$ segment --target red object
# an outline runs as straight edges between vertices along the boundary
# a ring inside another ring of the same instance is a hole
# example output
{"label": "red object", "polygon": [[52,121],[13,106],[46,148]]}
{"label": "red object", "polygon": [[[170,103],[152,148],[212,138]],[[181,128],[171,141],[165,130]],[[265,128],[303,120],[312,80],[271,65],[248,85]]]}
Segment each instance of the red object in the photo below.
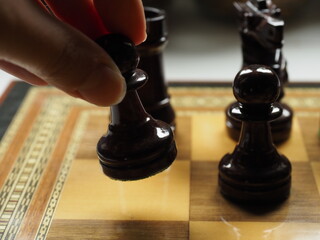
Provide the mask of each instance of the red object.
{"label": "red object", "polygon": [[96,39],[101,36],[110,33],[105,27],[99,15],[93,5],[90,1],[80,1],[76,3],[76,8],[73,1],[66,1],[46,0],[48,5],[57,18],[69,24],[82,32],[92,39]]}

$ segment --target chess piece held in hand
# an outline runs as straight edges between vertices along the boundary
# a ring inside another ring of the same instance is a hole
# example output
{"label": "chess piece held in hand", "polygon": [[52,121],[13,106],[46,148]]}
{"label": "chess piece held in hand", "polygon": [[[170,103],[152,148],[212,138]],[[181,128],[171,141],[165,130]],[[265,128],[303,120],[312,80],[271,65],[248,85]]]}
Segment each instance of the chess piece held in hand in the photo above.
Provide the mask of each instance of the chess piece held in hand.
{"label": "chess piece held in hand", "polygon": [[274,202],[284,200],[289,196],[291,183],[291,165],[288,159],[284,156],[278,153],[272,141],[271,132],[269,122],[281,116],[282,111],[281,106],[276,100],[280,93],[280,82],[274,71],[270,67],[259,65],[251,65],[242,69],[236,76],[233,85],[233,93],[238,102],[234,104],[230,111],[231,116],[241,121],[242,125],[240,137],[239,141],[232,154],[226,154],[219,163],[219,184],[221,193],[228,198],[242,202]]}
{"label": "chess piece held in hand", "polygon": [[113,59],[119,68],[127,83],[127,92],[122,102],[116,105],[111,106],[111,121],[108,127],[107,133],[101,137],[97,145],[97,153],[104,173],[111,178],[121,180],[135,180],[148,177],[162,171],[171,165],[175,158],[177,153],[173,133],[169,125],[161,121],[156,120],[146,113],[144,108],[140,100],[136,90],[144,84],[147,79],[146,74],[142,71],[136,68],[139,60],[134,44],[124,36],[116,34],[104,35],[96,41]]}
{"label": "chess piece held in hand", "polygon": [[[286,141],[290,136],[292,126],[293,110],[287,105],[280,102],[284,96],[284,87],[288,81],[287,64],[282,51],[283,44],[284,22],[281,17],[281,11],[272,1],[262,0],[249,0],[244,3],[240,2],[233,3],[238,13],[240,26],[239,31],[242,43],[242,49],[243,67],[254,64],[258,64],[268,66],[274,70],[278,76],[281,82],[281,87],[280,94],[277,100],[282,106],[283,111],[281,116],[275,120],[271,122],[271,126],[273,141],[276,143],[280,143]],[[239,138],[241,122],[233,118],[230,114],[230,110],[235,103],[233,103],[226,108],[226,124],[229,136],[235,140]]]}

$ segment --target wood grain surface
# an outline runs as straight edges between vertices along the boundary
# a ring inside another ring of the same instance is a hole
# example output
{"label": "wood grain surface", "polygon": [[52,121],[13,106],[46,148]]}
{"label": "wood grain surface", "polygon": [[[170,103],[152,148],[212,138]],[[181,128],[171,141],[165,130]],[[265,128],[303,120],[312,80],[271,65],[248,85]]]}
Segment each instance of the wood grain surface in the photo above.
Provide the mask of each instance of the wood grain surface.
{"label": "wood grain surface", "polygon": [[[22,100],[19,108],[7,128],[0,145],[0,239],[80,239],[93,240],[97,239],[112,240],[188,239],[195,240],[263,239],[310,240],[317,239],[320,235],[320,141],[318,136],[320,117],[320,88],[315,86],[309,87],[293,87],[287,89],[284,101],[292,107],[295,112],[292,133],[288,141],[278,146],[278,151],[289,158],[293,167],[291,197],[282,204],[266,206],[241,205],[230,202],[220,195],[217,183],[217,165],[224,154],[232,151],[236,143],[227,136],[224,124],[224,108],[234,100],[230,88],[222,86],[183,86],[177,85],[170,88],[171,100],[177,115],[175,137],[177,143],[178,153],[177,159],[170,168],[155,176],[140,181],[124,182],[112,180],[103,175],[96,154],[96,144],[101,135],[105,133],[109,119],[109,109],[96,107],[77,99],[73,99],[54,89],[43,87],[30,87],[27,95]],[[7,112],[0,108],[1,117]],[[17,89],[13,85],[9,91],[13,92]],[[9,104],[4,98],[3,104]]]}

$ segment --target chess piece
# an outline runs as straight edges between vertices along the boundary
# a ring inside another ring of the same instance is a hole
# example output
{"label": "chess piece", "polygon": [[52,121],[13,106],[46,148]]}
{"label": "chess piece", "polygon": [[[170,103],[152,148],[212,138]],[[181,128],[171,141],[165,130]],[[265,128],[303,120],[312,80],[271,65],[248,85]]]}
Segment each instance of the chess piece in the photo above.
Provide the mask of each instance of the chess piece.
{"label": "chess piece", "polygon": [[[242,45],[243,67],[253,64],[259,64],[271,67],[277,74],[280,79],[282,87],[277,102],[280,102],[284,95],[283,87],[288,81],[288,76],[286,68],[286,61],[282,54],[284,22],[280,17],[281,11],[271,1],[263,0],[250,0],[245,3],[236,3],[234,4],[239,14],[240,22],[240,33],[242,41]],[[272,136],[275,143],[281,143],[289,138],[292,126],[293,111],[288,105],[281,103],[283,110],[282,116],[271,122]],[[233,118],[230,114],[230,109],[234,107],[235,103],[233,103],[226,108],[226,124],[228,133],[234,140],[238,140],[241,126],[241,122]]]}
{"label": "chess piece", "polygon": [[108,127],[107,133],[101,137],[97,145],[97,153],[104,173],[109,177],[120,180],[135,180],[145,178],[160,172],[170,166],[177,154],[173,133],[169,125],[161,121],[153,119],[150,115],[146,113],[142,105],[136,90],[144,84],[146,80],[146,75],[142,70],[136,69],[139,59],[134,45],[131,41],[122,35],[114,34],[110,34],[100,38],[96,41],[102,48],[108,52],[119,68],[127,83],[127,92],[122,102],[116,105],[111,106],[111,121]]}
{"label": "chess piece", "polygon": [[165,9],[169,9],[173,1],[171,0],[144,0],[142,1],[144,6],[146,6],[158,8]]}
{"label": "chess piece", "polygon": [[168,95],[167,88],[164,77],[163,64],[163,51],[167,43],[167,33],[165,21],[165,12],[155,8],[145,7],[145,12],[147,28],[147,38],[145,42],[136,47],[140,56],[140,61],[138,67],[143,70],[148,74],[148,80],[146,84],[138,90],[140,98],[147,112],[153,117],[169,124],[174,130],[175,124],[175,114],[170,102],[170,96]]}
{"label": "chess piece", "polygon": [[221,192],[225,196],[234,200],[246,202],[274,202],[286,199],[289,195],[291,183],[291,165],[288,159],[284,156],[279,154],[272,142],[271,132],[269,122],[281,116],[281,105],[275,102],[280,92],[280,82],[277,76],[271,68],[259,65],[252,65],[242,69],[235,78],[233,86],[233,93],[238,102],[232,106],[230,113],[232,117],[241,121],[242,125],[240,139],[232,154],[226,154],[219,163],[219,184]]}
{"label": "chess piece", "polygon": [[[194,0],[194,1],[201,12],[201,16],[205,16],[210,19],[214,20],[218,20],[229,23],[230,19],[230,16],[234,13],[234,9],[232,8],[232,4],[235,0]],[[283,9],[283,15],[286,19],[290,19],[293,17],[297,16],[301,9],[305,8],[311,0],[275,0],[278,6]],[[245,0],[240,0],[243,2]],[[157,0],[160,1],[162,0]]]}

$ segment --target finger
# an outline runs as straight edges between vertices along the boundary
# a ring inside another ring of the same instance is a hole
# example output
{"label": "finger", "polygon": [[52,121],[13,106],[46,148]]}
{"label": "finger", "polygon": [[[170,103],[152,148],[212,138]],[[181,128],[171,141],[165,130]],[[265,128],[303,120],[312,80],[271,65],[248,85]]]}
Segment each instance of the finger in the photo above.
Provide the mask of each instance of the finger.
{"label": "finger", "polygon": [[93,39],[96,39],[101,36],[108,33],[104,26],[93,5],[92,0],[46,0],[46,2],[55,15],[60,19],[65,22],[71,25]]}
{"label": "finger", "polygon": [[[0,60],[0,69],[1,69],[10,74],[30,84],[40,86],[46,86],[49,84],[37,76],[22,68],[18,66],[2,60]],[[77,98],[81,98],[85,100],[81,95],[79,91],[66,91],[66,93],[72,96]]]}
{"label": "finger", "polygon": [[[0,39],[0,55],[2,59],[25,69],[52,85],[57,87],[66,92],[78,92],[84,99],[95,104],[105,106],[113,104],[120,101],[123,97],[125,89],[125,82],[118,69],[109,56],[96,44],[75,29],[55,19],[43,11],[35,2],[29,1],[20,1],[5,0],[6,10],[0,13],[0,21],[3,33]],[[15,15],[11,14],[15,11]]]}
{"label": "finger", "polygon": [[141,0],[93,0],[96,8],[105,26],[110,32],[115,33],[119,33],[124,35],[131,39],[135,44],[139,44],[146,39],[146,28],[145,21],[144,12]]}
{"label": "finger", "polygon": [[40,86],[49,85],[46,82],[37,76],[31,73],[30,72],[23,68],[8,62],[3,60],[0,60],[0,69],[1,69],[10,74],[31,84]]}

